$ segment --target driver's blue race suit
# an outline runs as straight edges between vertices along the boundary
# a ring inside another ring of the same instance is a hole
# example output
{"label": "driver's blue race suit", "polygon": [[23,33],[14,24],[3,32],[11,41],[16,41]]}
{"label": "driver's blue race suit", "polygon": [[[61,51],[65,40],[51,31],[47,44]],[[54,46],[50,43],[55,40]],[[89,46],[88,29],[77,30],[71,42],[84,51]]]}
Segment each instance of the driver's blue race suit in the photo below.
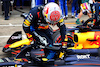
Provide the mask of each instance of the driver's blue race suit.
{"label": "driver's blue race suit", "polygon": [[[32,8],[28,14],[27,18],[25,19],[23,25],[23,29],[25,32],[28,38],[28,39],[32,41],[34,38],[37,42],[38,40],[39,39],[35,37],[38,37],[34,35],[33,34],[32,32],[34,31],[41,36],[46,38],[48,43],[52,45],[53,45],[53,43],[52,34],[53,34],[49,28],[49,26],[47,22],[45,20],[42,14],[42,9],[39,8],[42,6],[37,6],[33,8]],[[66,33],[66,27],[64,23],[64,21],[62,18],[57,24],[57,25],[60,29],[61,37],[62,37],[62,41],[64,41]],[[32,26],[33,30],[31,31],[30,26]]]}

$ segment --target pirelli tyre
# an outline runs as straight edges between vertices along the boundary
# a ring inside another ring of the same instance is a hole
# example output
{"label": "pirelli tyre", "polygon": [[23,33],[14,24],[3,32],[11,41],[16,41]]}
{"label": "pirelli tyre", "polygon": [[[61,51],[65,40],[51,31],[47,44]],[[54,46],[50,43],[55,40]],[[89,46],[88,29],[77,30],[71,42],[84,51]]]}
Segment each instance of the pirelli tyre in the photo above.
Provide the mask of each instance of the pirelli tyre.
{"label": "pirelli tyre", "polygon": [[[61,35],[60,34],[60,30],[58,30],[52,35],[53,39],[53,42],[56,43],[61,43],[62,41]],[[70,32],[66,32],[68,38],[68,42],[69,46],[73,46],[74,42],[73,41],[72,33]]]}

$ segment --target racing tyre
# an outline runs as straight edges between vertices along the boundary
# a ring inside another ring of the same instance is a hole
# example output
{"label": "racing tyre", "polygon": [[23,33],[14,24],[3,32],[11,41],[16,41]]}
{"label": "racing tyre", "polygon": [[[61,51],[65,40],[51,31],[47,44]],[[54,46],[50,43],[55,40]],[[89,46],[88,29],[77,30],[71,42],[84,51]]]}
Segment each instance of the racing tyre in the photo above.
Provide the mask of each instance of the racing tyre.
{"label": "racing tyre", "polygon": [[[53,37],[53,41],[54,43],[61,43],[62,42],[62,38],[61,38],[60,31],[58,30],[52,36]],[[71,32],[66,32],[66,34],[69,34],[67,36],[68,37],[68,44],[69,46],[74,46],[72,45],[74,42],[73,42],[73,38]],[[70,45],[69,45],[70,44]]]}

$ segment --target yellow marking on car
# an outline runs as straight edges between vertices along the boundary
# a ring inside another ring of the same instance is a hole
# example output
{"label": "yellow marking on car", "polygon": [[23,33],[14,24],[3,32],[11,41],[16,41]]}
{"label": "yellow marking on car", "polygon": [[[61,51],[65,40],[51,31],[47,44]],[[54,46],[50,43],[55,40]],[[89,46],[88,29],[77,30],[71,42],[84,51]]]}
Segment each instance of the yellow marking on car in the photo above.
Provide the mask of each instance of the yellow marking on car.
{"label": "yellow marking on car", "polygon": [[25,40],[18,41],[10,45],[9,48],[15,48],[21,46],[25,44],[26,45],[30,45],[30,43],[29,39],[23,39]]}
{"label": "yellow marking on car", "polygon": [[60,52],[59,58],[60,58],[65,54],[63,52]]}

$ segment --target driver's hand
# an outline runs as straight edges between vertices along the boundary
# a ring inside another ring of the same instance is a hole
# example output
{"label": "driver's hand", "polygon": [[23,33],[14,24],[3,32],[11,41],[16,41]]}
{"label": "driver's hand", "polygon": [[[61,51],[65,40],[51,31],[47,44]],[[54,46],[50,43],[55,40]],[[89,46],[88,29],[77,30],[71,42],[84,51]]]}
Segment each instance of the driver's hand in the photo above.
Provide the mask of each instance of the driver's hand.
{"label": "driver's hand", "polygon": [[67,46],[68,38],[66,34],[65,37],[65,38],[63,42],[62,43],[62,48],[67,48]]}
{"label": "driver's hand", "polygon": [[27,33],[26,34],[26,35],[30,42],[34,41],[33,40],[33,36],[31,34]]}
{"label": "driver's hand", "polygon": [[62,42],[62,48],[67,48],[67,42]]}

